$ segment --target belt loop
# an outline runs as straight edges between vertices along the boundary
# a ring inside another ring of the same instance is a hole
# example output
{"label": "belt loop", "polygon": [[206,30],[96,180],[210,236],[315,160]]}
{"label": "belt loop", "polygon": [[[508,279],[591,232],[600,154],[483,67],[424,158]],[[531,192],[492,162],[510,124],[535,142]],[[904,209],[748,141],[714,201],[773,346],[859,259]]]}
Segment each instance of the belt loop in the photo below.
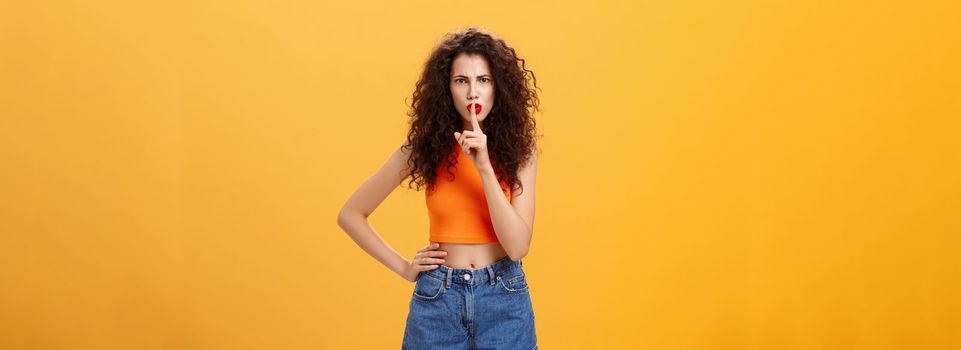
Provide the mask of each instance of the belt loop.
{"label": "belt loop", "polygon": [[452,269],[448,267],[445,281],[446,287],[447,288],[449,289],[451,287],[452,273],[453,269]]}
{"label": "belt loop", "polygon": [[486,268],[489,274],[490,285],[495,285],[496,281],[495,282],[495,277],[496,275],[493,269],[489,264]]}

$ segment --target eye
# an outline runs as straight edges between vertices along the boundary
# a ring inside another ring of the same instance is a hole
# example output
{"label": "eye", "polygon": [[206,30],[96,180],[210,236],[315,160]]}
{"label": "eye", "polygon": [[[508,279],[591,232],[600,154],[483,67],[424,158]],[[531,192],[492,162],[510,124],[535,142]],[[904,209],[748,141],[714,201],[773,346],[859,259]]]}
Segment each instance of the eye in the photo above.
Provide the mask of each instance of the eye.
{"label": "eye", "polygon": [[490,82],[491,79],[486,77],[484,77],[480,79],[482,80],[480,81],[487,83],[485,82]]}
{"label": "eye", "polygon": [[462,78],[457,78],[456,80],[455,78],[455,83],[461,84],[462,83],[466,80]]}

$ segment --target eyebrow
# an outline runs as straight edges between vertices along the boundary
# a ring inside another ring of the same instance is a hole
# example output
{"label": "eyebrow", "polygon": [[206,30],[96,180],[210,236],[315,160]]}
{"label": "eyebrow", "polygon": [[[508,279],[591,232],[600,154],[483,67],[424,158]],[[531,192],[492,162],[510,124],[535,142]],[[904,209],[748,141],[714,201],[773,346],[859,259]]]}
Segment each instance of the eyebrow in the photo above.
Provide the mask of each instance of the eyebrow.
{"label": "eyebrow", "polygon": [[[456,75],[451,78],[456,78],[460,77],[463,78],[468,78],[467,76],[463,75]],[[491,78],[490,77],[490,75],[486,74],[482,74],[484,75],[479,75],[478,78],[485,77]]]}

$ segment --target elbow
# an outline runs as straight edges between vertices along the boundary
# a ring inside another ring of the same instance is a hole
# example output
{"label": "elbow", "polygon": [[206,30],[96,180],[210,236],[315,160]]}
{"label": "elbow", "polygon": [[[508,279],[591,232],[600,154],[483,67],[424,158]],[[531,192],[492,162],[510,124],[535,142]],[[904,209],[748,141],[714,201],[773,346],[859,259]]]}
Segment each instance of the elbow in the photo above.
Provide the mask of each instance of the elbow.
{"label": "elbow", "polygon": [[507,251],[508,255],[511,260],[518,261],[527,255],[529,250],[529,245],[523,247],[519,247]]}
{"label": "elbow", "polygon": [[337,215],[337,226],[345,230],[355,222],[359,220],[361,221],[366,220],[370,214],[365,214],[364,212],[345,205],[340,211]]}
{"label": "elbow", "polygon": [[515,253],[509,254],[508,255],[510,259],[514,261],[518,261],[524,257],[525,255],[526,257],[526,252],[520,253]]}
{"label": "elbow", "polygon": [[338,226],[342,228],[346,228],[351,220],[349,219],[353,216],[353,212],[349,211],[346,206],[339,211],[337,218],[337,222]]}
{"label": "elbow", "polygon": [[518,261],[524,257],[528,254],[531,243],[531,232],[529,231],[527,238],[510,246],[504,245],[504,247],[508,255],[511,260]]}
{"label": "elbow", "polygon": [[509,258],[514,261],[518,261],[527,255],[527,251],[526,249],[523,251],[515,251],[508,253]]}
{"label": "elbow", "polygon": [[343,229],[347,230],[348,227],[355,226],[357,222],[362,222],[368,218],[369,214],[365,214],[363,211],[357,210],[348,206],[342,207],[337,216],[337,224]]}

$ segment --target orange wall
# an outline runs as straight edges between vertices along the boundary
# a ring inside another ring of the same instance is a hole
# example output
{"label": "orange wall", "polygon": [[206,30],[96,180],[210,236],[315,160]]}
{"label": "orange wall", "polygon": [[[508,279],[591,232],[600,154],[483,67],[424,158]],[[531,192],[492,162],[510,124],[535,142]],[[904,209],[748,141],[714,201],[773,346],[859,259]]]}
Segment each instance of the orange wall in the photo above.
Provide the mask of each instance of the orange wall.
{"label": "orange wall", "polygon": [[[349,194],[382,164],[406,134],[406,101],[431,46],[448,30],[479,23],[506,38],[526,58],[543,88],[537,212],[532,252],[525,258],[542,349],[961,349],[961,187],[960,9],[957,1],[773,2],[737,1],[650,1],[619,4],[536,2],[395,2],[179,1],[148,4],[119,1],[5,1],[0,9],[0,349],[383,349],[399,347],[412,286],[366,255],[336,225],[336,213]],[[411,256],[428,241],[424,193],[399,188],[370,219],[373,226],[395,249]]]}

